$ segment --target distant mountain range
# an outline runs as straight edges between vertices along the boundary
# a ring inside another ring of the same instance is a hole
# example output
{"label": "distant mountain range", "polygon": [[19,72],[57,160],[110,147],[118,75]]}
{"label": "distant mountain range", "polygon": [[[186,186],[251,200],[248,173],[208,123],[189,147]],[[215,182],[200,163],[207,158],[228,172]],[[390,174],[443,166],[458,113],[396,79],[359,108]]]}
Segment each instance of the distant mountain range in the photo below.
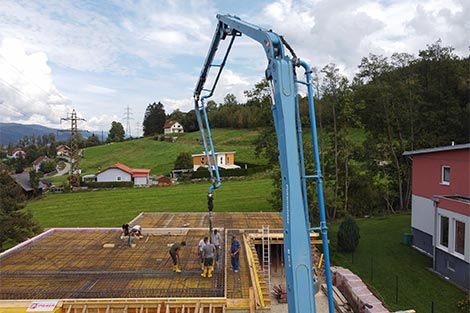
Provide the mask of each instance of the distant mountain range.
{"label": "distant mountain range", "polygon": [[[30,138],[33,134],[37,138],[52,133],[55,135],[56,141],[67,141],[70,136],[70,132],[65,132],[61,129],[62,130],[47,127],[39,125],[28,125],[16,123],[0,123],[0,144],[7,145],[11,142],[14,146],[18,143],[20,139],[26,136]],[[85,138],[89,137],[93,133],[82,132],[83,137]]]}

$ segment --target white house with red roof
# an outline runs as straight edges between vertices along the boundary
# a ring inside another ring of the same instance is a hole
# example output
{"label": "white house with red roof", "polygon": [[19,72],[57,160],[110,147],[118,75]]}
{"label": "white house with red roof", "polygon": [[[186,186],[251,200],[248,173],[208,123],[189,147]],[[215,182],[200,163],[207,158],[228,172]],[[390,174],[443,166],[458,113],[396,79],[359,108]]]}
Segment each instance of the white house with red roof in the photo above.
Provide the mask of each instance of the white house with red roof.
{"label": "white house with red roof", "polygon": [[179,123],[175,121],[171,121],[164,125],[164,133],[165,135],[169,134],[178,133],[183,133],[184,131],[183,126]]}
{"label": "white house with red roof", "polygon": [[26,155],[26,151],[25,153],[21,148],[16,148],[12,151],[11,155],[7,155],[7,158],[10,159],[20,159],[20,158],[24,159]]}
{"label": "white house with red roof", "polygon": [[149,179],[150,169],[134,169],[120,163],[117,163],[109,167],[96,173],[96,182],[114,182],[118,181],[127,182],[132,182],[136,185],[149,185]]}

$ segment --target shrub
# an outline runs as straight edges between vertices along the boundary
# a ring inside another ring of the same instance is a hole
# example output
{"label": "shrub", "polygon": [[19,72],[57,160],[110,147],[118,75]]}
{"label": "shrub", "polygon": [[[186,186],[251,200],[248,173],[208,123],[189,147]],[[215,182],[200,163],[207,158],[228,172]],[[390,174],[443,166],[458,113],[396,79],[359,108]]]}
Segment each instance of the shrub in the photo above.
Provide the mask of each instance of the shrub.
{"label": "shrub", "polygon": [[459,308],[461,312],[469,313],[470,311],[470,296],[466,296],[466,297],[457,303],[457,307]]}
{"label": "shrub", "polygon": [[338,246],[339,250],[343,252],[354,252],[359,243],[360,236],[359,232],[359,228],[356,222],[352,216],[349,215],[344,218],[339,227],[338,234],[337,232]]}

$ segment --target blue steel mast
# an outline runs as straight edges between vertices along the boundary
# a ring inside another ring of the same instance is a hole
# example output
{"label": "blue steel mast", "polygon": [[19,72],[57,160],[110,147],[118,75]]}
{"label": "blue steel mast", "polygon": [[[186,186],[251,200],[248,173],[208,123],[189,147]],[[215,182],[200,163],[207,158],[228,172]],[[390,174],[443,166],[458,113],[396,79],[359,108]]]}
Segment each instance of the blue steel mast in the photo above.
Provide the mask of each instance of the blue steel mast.
{"label": "blue steel mast", "polygon": [[[284,228],[284,258],[286,269],[286,283],[288,295],[288,305],[290,313],[316,312],[314,292],[314,278],[310,240],[310,231],[320,230],[322,238],[329,307],[329,312],[334,313],[327,231],[323,194],[322,179],[319,156],[310,68],[306,63],[297,59],[294,54],[293,60],[285,54],[284,47],[290,48],[278,34],[228,15],[217,15],[218,24],[198,82],[194,91],[195,109],[203,141],[204,148],[209,162],[214,161],[209,167],[212,179],[212,184],[208,191],[208,204],[211,217],[213,205],[212,198],[212,191],[221,186],[204,100],[211,97],[216,86],[234,40],[236,36],[245,35],[260,43],[264,49],[269,62],[265,74],[273,88],[273,99],[272,112],[277,136],[281,171],[283,204],[282,213]],[[316,173],[312,175],[305,175],[302,141],[302,129],[300,124],[297,83],[307,85],[310,114],[310,123],[312,135],[312,145]],[[308,214],[306,182],[308,178],[316,179],[320,217],[320,227],[311,229]],[[216,65],[212,64],[220,41],[231,35],[231,41],[221,64]],[[211,67],[218,67],[219,71],[211,89],[203,89]],[[305,69],[306,81],[297,81],[294,66],[300,66]],[[209,93],[201,97],[203,91]],[[204,124],[207,131],[207,136],[204,130]],[[212,233],[212,221],[210,227]]]}

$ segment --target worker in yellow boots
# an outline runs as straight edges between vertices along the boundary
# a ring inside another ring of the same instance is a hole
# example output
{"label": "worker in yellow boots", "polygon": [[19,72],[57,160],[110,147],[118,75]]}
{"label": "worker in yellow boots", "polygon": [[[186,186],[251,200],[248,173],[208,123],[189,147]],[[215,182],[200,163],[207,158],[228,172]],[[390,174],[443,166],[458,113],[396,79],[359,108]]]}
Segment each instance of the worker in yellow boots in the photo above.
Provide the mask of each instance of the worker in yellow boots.
{"label": "worker in yellow boots", "polygon": [[205,237],[205,244],[203,247],[202,252],[204,260],[204,269],[201,275],[203,277],[208,277],[208,278],[212,277],[213,267],[214,258],[216,249],[214,245],[210,242],[209,241],[207,237]]}
{"label": "worker in yellow boots", "polygon": [[201,270],[204,270],[204,261],[203,252],[203,248],[208,241],[208,237],[207,236],[205,237],[199,241],[198,246],[198,256],[201,267]]}
{"label": "worker in yellow boots", "polygon": [[180,263],[179,260],[180,258],[179,253],[182,247],[187,245],[185,241],[180,242],[182,243],[176,243],[171,246],[169,253],[173,261],[173,271],[177,273],[180,273],[181,271],[178,265]]}

